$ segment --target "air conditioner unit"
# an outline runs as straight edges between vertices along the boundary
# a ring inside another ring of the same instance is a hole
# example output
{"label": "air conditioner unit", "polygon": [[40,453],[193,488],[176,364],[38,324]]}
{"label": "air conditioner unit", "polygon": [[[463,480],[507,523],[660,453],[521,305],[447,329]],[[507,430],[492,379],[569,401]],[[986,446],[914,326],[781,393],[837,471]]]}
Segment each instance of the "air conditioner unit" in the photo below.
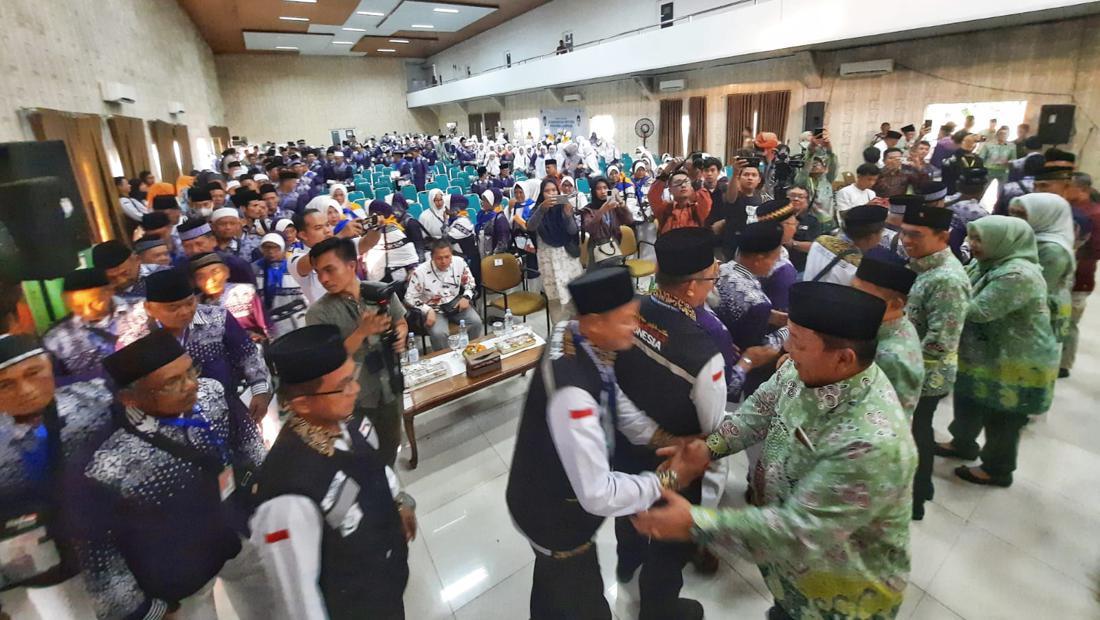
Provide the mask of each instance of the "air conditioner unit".
{"label": "air conditioner unit", "polygon": [[562,97],[562,101],[566,103],[579,102],[583,101],[583,97],[579,94],[566,94]]}
{"label": "air conditioner unit", "polygon": [[121,83],[106,81],[99,81],[102,100],[107,102],[116,103],[126,103],[131,104],[136,102],[136,90],[132,87]]}
{"label": "air conditioner unit", "polygon": [[894,61],[891,59],[849,63],[843,63],[840,65],[839,72],[840,77],[863,77],[883,75],[894,72]]}
{"label": "air conditioner unit", "polygon": [[682,79],[677,79],[673,80],[659,81],[659,92],[676,92],[684,90],[686,86],[686,80]]}
{"label": "air conditioner unit", "polygon": [[179,102],[169,102],[169,114],[175,115],[185,113],[185,110],[183,104]]}

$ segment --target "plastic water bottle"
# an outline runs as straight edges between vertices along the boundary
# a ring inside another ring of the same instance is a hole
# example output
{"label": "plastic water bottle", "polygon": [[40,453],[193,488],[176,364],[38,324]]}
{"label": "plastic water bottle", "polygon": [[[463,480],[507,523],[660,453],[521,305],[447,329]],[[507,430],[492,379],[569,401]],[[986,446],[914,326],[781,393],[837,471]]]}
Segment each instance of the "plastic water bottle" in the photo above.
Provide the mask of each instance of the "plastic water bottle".
{"label": "plastic water bottle", "polygon": [[463,349],[469,344],[469,339],[467,327],[465,320],[460,320],[459,331],[460,344]]}
{"label": "plastic water bottle", "polygon": [[416,343],[414,334],[409,334],[406,350],[406,364],[409,365],[416,364],[419,360],[419,352]]}
{"label": "plastic water bottle", "polygon": [[514,322],[512,311],[509,308],[506,312],[504,319],[504,333],[508,334],[512,331]]}

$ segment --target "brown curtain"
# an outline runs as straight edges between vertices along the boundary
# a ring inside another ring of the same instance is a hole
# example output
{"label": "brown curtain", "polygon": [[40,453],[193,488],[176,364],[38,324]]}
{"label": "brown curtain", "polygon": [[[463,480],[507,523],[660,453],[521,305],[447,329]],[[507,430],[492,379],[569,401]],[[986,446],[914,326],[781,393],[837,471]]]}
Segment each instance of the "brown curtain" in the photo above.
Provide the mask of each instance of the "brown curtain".
{"label": "brown curtain", "polygon": [[675,156],[683,155],[683,138],[682,133],[683,117],[683,100],[677,99],[660,101],[660,114],[658,127],[659,133],[659,149],[661,154],[668,153]]}
{"label": "brown curtain", "polygon": [[77,114],[51,110],[37,110],[27,115],[37,141],[60,140],[65,143],[74,175],[78,185],[87,220],[91,228],[91,236],[97,243],[118,237],[125,238],[123,216],[120,206],[115,198],[113,179],[103,140],[100,117],[95,115]]}
{"label": "brown curtain", "polygon": [[223,126],[209,126],[209,132],[214,146],[214,150],[219,156],[222,151],[229,147],[231,140],[229,129]]}
{"label": "brown curtain", "polygon": [[173,125],[159,120],[149,121],[150,131],[153,143],[156,149],[160,163],[160,172],[159,179],[174,184],[180,174],[173,147],[174,135]]}
{"label": "brown curtain", "polygon": [[173,125],[173,136],[180,149],[180,174],[187,174],[194,168],[192,160],[191,143],[187,126],[182,124]]}
{"label": "brown curtain", "polygon": [[726,146],[725,161],[730,162],[735,158],[735,153],[743,147],[742,131],[746,128],[751,132],[753,124],[754,102],[754,94],[733,94],[726,97],[727,108],[726,115]]}
{"label": "brown curtain", "polygon": [[705,97],[700,96],[689,98],[689,136],[687,152],[705,151],[707,138],[707,109]]}
{"label": "brown curtain", "polygon": [[114,116],[107,120],[108,126],[121,161],[124,174],[129,178],[135,178],[140,171],[149,170],[151,166],[143,121],[137,118],[122,116]]}
{"label": "brown curtain", "polygon": [[787,91],[774,91],[757,94],[758,100],[757,109],[759,113],[759,132],[774,132],[781,143],[785,143],[791,92]]}

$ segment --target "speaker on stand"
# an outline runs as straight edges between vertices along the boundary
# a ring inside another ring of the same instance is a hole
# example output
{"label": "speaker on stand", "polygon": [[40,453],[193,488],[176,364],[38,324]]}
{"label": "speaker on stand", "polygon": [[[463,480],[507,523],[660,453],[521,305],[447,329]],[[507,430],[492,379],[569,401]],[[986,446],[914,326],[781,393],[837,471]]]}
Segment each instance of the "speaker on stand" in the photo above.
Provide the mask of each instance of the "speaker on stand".
{"label": "speaker on stand", "polygon": [[1075,105],[1064,104],[1060,105],[1041,105],[1040,121],[1037,133],[1044,145],[1058,145],[1071,143],[1074,124]]}

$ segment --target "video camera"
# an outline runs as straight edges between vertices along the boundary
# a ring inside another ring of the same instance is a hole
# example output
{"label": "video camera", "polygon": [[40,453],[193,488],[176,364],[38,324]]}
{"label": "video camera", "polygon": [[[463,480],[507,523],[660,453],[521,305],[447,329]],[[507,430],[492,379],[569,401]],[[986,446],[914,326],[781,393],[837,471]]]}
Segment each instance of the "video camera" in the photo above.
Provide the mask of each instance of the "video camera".
{"label": "video camera", "polygon": [[[398,336],[396,331],[392,326],[380,335],[381,345],[381,350],[377,352],[381,356],[382,367],[385,371],[393,394],[398,397],[404,392],[404,379],[401,369],[399,355],[394,349]],[[367,281],[360,283],[360,296],[362,301],[378,305],[378,315],[384,315],[388,313],[388,308],[391,298],[398,290],[400,283],[388,283]]]}

